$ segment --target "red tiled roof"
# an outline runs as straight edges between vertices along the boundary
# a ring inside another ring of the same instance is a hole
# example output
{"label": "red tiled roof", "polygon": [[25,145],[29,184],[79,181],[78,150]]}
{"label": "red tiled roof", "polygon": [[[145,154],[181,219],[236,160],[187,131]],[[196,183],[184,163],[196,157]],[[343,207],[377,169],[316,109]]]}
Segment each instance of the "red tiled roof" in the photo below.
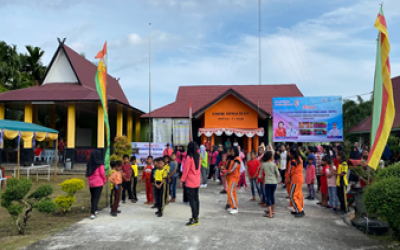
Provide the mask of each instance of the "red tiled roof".
{"label": "red tiled roof", "polygon": [[[394,120],[392,128],[398,128],[400,124],[400,76],[399,76],[392,78],[392,82],[394,101],[395,111],[396,111]],[[371,116],[370,116],[357,124],[353,127],[348,130],[347,133],[355,133],[366,132],[370,132],[371,128]]]}
{"label": "red tiled roof", "polygon": [[[65,53],[67,54],[80,82],[84,86],[96,90],[95,80],[95,76],[97,72],[97,66],[92,63],[64,44]],[[116,79],[109,75],[107,75],[108,93],[109,96],[113,96],[117,100],[122,103],[130,106],[129,102],[124,93],[119,83]]]}
{"label": "red tiled roof", "polygon": [[[53,57],[52,61],[53,62],[60,49],[64,49],[73,69],[77,76],[79,82],[73,83],[62,83],[40,84],[42,85],[12,91],[0,93],[0,101],[23,101],[21,102],[33,101],[99,101],[94,79],[98,67],[86,59],[64,44],[60,44],[60,46]],[[118,81],[110,75],[107,76],[108,90],[108,101],[116,101],[133,109],[142,114],[143,112],[131,106],[122,89]],[[52,65],[51,62],[49,69]]]}
{"label": "red tiled roof", "polygon": [[[35,86],[28,88],[21,89],[7,92],[0,93],[0,101],[64,101],[68,101],[89,100],[98,101],[99,99],[98,95],[96,90],[80,85],[77,83],[53,83],[39,86]],[[117,99],[109,95],[109,101]]]}
{"label": "red tiled roof", "polygon": [[[304,96],[302,94],[295,84],[282,84],[278,85],[213,85],[191,86],[180,86],[178,92],[175,102],[174,102],[151,112],[151,117],[156,118],[187,118],[189,115],[189,103],[192,99],[192,109],[194,114],[208,105],[229,90],[233,90],[239,94],[250,103],[258,107],[263,111],[271,115],[272,115],[272,97],[289,97]],[[148,118],[148,114],[143,114],[142,118]]]}

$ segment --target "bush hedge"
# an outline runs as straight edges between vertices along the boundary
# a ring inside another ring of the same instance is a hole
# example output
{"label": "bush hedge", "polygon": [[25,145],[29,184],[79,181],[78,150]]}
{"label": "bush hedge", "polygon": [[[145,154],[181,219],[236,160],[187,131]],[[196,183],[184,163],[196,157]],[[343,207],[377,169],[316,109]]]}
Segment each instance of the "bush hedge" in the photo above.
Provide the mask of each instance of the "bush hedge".
{"label": "bush hedge", "polygon": [[400,180],[400,163],[399,163],[387,167],[381,170],[377,173],[375,177],[375,181],[380,181],[378,180],[386,179],[390,177],[395,177],[399,178],[399,182]]}
{"label": "bush hedge", "polygon": [[400,178],[396,176],[389,176],[391,177],[382,178],[372,183],[365,191],[363,197],[363,201],[367,210],[369,214],[375,214],[379,217],[383,217],[388,223],[394,234],[396,238],[400,239]]}

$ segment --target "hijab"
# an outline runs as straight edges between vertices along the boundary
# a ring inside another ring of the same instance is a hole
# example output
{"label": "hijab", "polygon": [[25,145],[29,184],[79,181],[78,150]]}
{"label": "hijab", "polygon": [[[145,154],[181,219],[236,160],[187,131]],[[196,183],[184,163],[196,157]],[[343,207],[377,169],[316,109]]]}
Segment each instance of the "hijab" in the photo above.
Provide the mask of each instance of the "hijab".
{"label": "hijab", "polygon": [[93,150],[91,154],[89,160],[87,164],[86,175],[85,173],[86,177],[87,177],[91,176],[96,170],[98,168],[103,165],[104,165],[104,158],[102,152],[99,150]]}
{"label": "hijab", "polygon": [[215,146],[214,144],[212,152],[215,153],[213,152],[218,151],[218,146]]}
{"label": "hijab", "polygon": [[352,159],[356,160],[360,159],[361,156],[359,151],[357,147],[355,146],[353,146],[352,151],[351,151],[349,159]]}
{"label": "hijab", "polygon": [[[199,158],[199,154],[197,148],[198,148],[197,144],[193,141],[192,141],[188,143],[187,156],[189,156],[193,158],[195,165],[197,171],[199,168],[200,163]],[[202,146],[204,149],[205,150],[204,146],[202,144]]]}
{"label": "hijab", "polygon": [[233,159],[239,156],[239,151],[238,147],[232,147],[232,153],[233,151],[232,159]]}
{"label": "hijab", "polygon": [[203,145],[201,145],[200,148],[200,153],[202,158],[204,159],[205,158],[206,150],[205,146]]}

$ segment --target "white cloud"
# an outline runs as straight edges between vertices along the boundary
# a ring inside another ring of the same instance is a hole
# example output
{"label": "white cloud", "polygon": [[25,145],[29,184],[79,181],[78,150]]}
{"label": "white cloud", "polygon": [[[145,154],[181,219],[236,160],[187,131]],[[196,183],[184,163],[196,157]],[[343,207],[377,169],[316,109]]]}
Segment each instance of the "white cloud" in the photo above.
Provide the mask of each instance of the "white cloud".
{"label": "white cloud", "polygon": [[130,44],[135,45],[141,44],[143,41],[143,40],[139,35],[135,33],[130,33],[128,37],[129,41]]}

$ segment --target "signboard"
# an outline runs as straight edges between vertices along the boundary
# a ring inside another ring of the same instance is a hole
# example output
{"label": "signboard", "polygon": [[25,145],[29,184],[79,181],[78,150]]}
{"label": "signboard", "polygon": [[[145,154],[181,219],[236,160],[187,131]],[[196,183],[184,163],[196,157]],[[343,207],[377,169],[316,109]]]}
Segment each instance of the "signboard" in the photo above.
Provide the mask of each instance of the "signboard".
{"label": "signboard", "polygon": [[[133,155],[135,155],[137,159],[137,162],[138,166],[146,166],[147,164],[147,158],[149,155],[149,143],[147,142],[132,142]],[[150,152],[154,159],[158,157],[162,157],[163,151],[166,147],[166,143],[153,143],[152,141],[151,146],[151,152]]]}
{"label": "signboard", "polygon": [[342,98],[341,96],[324,96],[322,97],[301,97],[279,98],[273,98],[273,142],[335,142],[343,140],[343,131]]}
{"label": "signboard", "polygon": [[187,145],[189,142],[189,138],[190,120],[188,119],[174,119],[173,122],[173,141],[174,145]]}
{"label": "signboard", "polygon": [[154,118],[152,122],[153,124],[153,141],[161,141],[170,142],[172,137],[172,119],[162,119]]}
{"label": "signboard", "polygon": [[258,114],[256,110],[255,110],[232,95],[229,95],[205,111],[205,121],[204,128],[239,128],[254,129],[258,128]]}

